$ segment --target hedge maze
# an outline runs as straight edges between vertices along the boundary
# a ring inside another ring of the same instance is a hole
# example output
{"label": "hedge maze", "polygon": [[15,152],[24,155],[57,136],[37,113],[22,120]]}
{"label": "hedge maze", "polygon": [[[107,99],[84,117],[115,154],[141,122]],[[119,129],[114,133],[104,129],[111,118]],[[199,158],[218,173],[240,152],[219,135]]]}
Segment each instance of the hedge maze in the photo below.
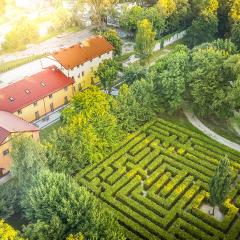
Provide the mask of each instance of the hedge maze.
{"label": "hedge maze", "polygon": [[[240,161],[240,153],[218,144],[202,135],[158,118],[157,120],[146,125],[139,131],[129,136],[122,144],[120,148],[107,159],[82,171],[77,176],[78,181],[97,195],[118,218],[120,224],[124,226],[128,239],[163,239],[170,240],[174,239],[203,240],[240,239],[240,183],[239,179]],[[233,182],[230,194],[223,206],[224,220],[220,221],[200,210],[200,206],[208,200],[208,183],[221,157],[227,154],[231,162],[233,170]]]}

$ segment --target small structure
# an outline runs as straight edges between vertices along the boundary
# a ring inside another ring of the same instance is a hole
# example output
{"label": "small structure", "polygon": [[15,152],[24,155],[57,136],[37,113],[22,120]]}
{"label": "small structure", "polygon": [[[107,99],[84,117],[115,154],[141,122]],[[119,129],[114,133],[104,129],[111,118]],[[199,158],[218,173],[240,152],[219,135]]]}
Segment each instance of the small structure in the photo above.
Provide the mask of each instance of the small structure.
{"label": "small structure", "polygon": [[27,136],[31,136],[34,140],[39,140],[39,129],[33,125],[19,118],[8,112],[2,111],[0,111],[0,177],[8,172],[9,172],[11,165],[12,160],[10,154],[11,149],[12,145],[11,142],[13,137],[17,134],[21,133]]}

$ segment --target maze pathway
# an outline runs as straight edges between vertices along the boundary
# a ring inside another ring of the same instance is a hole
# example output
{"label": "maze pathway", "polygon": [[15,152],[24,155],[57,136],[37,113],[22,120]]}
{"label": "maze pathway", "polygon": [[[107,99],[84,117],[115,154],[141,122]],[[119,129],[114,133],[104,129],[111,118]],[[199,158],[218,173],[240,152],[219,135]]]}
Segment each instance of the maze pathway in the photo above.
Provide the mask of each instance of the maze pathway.
{"label": "maze pathway", "polygon": [[[201,240],[229,240],[240,239],[240,219],[239,215],[240,201],[240,184],[238,180],[240,169],[240,157],[239,153],[218,144],[204,136],[161,119],[157,120],[146,125],[139,131],[129,136],[122,144],[119,149],[107,159],[99,163],[85,169],[78,174],[77,180],[88,188],[105,203],[110,210],[114,212],[120,223],[125,228],[128,239],[161,239],[170,240],[174,239]],[[221,157],[228,154],[233,170],[233,187],[223,207],[224,215],[223,221],[219,221],[200,210],[200,206],[208,200],[208,183]]]}

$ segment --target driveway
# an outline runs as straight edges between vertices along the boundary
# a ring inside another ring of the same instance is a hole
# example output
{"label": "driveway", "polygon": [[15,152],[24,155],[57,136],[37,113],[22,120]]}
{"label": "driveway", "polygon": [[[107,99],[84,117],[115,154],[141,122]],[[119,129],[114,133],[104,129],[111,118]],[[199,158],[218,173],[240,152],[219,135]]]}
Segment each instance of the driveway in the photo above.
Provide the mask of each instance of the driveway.
{"label": "driveway", "polygon": [[71,46],[84,40],[92,36],[93,35],[92,28],[88,28],[81,31],[72,33],[64,33],[55,37],[45,41],[38,44],[34,44],[30,47],[25,50],[12,53],[6,54],[0,56],[0,63],[2,63],[28,57],[34,55],[38,55],[46,53],[51,53],[60,49],[61,48],[65,48]]}

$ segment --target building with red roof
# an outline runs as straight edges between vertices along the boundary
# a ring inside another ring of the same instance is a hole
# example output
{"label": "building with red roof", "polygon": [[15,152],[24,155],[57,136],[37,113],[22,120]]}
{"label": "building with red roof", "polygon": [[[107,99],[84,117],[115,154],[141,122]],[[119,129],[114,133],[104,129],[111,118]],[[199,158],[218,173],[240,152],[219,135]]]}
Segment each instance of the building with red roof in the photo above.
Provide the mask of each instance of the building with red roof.
{"label": "building with red roof", "polygon": [[6,111],[15,115],[29,122],[31,122],[62,106],[67,103],[73,94],[73,88],[74,80],[68,77],[62,73],[56,66],[52,66],[40,72],[29,77],[27,77],[17,82],[6,87],[0,89],[0,111]]}
{"label": "building with red roof", "polygon": [[59,63],[62,67],[61,69],[65,74],[67,76],[72,78],[75,82],[74,86],[76,90],[81,90],[88,87],[92,84],[98,83],[98,79],[96,79],[94,75],[94,71],[98,68],[99,64],[106,59],[111,59],[113,56],[113,51],[114,47],[102,36],[93,36],[87,40],[80,43],[67,48],[61,50],[52,54],[53,59]]}
{"label": "building with red roof", "polygon": [[4,174],[10,170],[12,160],[10,155],[11,147],[11,141],[13,136],[20,133],[26,135],[26,136],[30,136],[37,140],[39,139],[39,129],[33,125],[27,122],[8,112],[4,111],[0,111],[0,177],[3,173]]}

